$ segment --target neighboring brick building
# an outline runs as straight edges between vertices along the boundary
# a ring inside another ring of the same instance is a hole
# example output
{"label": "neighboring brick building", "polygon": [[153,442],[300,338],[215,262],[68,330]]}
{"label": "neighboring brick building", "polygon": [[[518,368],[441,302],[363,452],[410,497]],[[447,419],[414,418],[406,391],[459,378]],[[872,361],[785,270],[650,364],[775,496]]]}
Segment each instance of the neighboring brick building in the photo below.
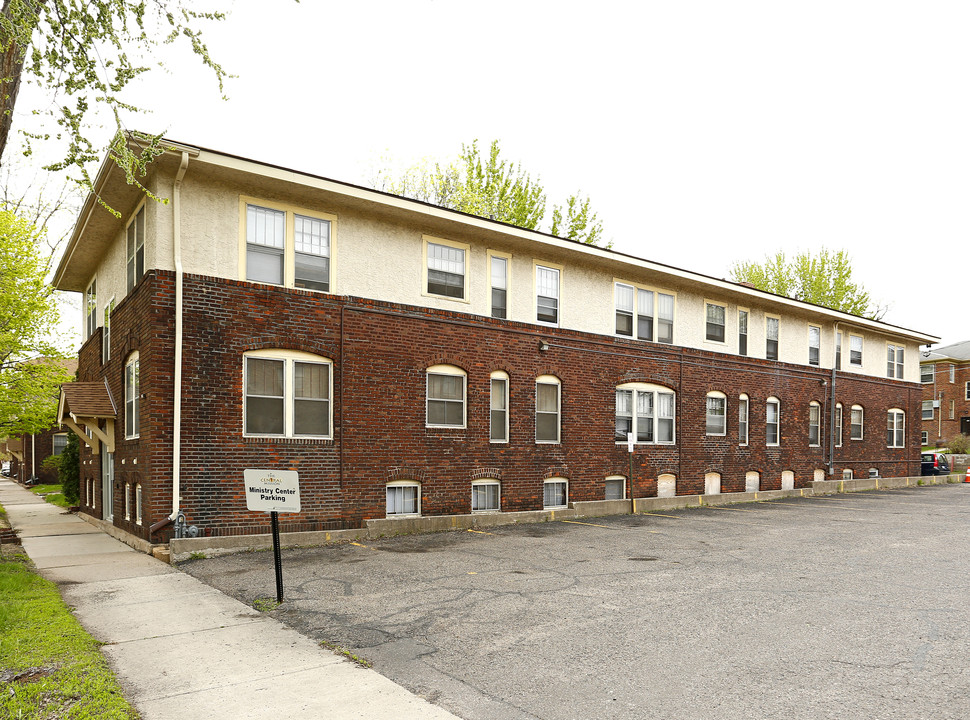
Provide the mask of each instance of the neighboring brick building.
{"label": "neighboring brick building", "polygon": [[[159,541],[172,531],[163,523],[178,512],[210,536],[266,532],[267,515],[246,510],[243,469],[298,470],[303,511],[281,517],[283,531],[355,528],[369,518],[553,509],[575,501],[800,487],[822,477],[919,475],[918,347],[937,338],[656,263],[362,188],[175,143],[143,182],[170,204],[147,203],[111,163],[104,164],[94,187],[123,217],[118,221],[89,197],[55,277],[58,289],[85,293],[79,384],[62,397],[61,417],[86,437],[81,456],[83,508],[142,538]],[[632,478],[627,432],[635,434]]]}
{"label": "neighboring brick building", "polygon": [[920,378],[923,388],[922,421],[922,445],[945,446],[950,439],[960,434],[970,435],[970,341],[967,341],[922,352],[920,363]]}

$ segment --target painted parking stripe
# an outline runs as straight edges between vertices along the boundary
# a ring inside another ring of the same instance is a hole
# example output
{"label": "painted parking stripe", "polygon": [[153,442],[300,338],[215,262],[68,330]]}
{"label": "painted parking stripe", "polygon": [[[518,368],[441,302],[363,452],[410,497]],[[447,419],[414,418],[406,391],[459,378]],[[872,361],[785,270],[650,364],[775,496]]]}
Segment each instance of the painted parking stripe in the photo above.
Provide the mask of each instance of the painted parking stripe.
{"label": "painted parking stripe", "polygon": [[615,527],[583,522],[563,520],[562,523],[576,524],[602,528],[607,529],[617,529]]}
{"label": "painted parking stripe", "polygon": [[683,516],[675,516],[656,513],[646,513],[642,512],[638,515],[645,515],[662,517],[676,519],[684,519]]}
{"label": "painted parking stripe", "polygon": [[709,509],[724,510],[728,510],[740,512],[745,512],[755,513],[759,512],[755,510],[738,508],[718,506],[708,505],[703,506]]}

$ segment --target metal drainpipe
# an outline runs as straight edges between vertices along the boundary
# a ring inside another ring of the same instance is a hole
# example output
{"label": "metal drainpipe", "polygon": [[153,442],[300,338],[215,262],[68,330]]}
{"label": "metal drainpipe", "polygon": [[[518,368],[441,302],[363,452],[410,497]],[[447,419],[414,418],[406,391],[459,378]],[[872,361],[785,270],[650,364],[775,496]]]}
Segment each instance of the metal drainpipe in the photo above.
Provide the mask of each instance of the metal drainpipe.
{"label": "metal drainpipe", "polygon": [[830,393],[830,405],[829,412],[830,416],[829,431],[828,476],[832,477],[834,473],[835,427],[836,405],[835,395],[836,387],[836,365],[835,358],[838,351],[838,341],[839,323],[836,322],[834,328],[834,339],[836,346],[833,356],[833,363],[831,372]]}
{"label": "metal drainpipe", "polygon": [[173,250],[176,279],[175,318],[173,432],[172,477],[172,512],[169,518],[174,521],[180,510],[180,465],[181,421],[182,365],[183,353],[182,345],[183,337],[182,317],[183,305],[183,269],[182,265],[180,227],[181,223],[180,210],[181,185],[189,162],[189,152],[182,151],[181,163],[173,186]]}

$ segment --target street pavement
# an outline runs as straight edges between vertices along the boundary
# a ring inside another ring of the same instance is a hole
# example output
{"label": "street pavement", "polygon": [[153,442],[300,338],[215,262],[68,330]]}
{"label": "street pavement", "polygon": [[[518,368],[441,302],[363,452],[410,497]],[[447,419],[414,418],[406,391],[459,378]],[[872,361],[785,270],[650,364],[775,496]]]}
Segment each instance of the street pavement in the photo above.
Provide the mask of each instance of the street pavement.
{"label": "street pavement", "polygon": [[62,596],[86,630],[104,644],[103,651],[130,701],[145,720],[211,720],[216,717],[237,720],[280,720],[367,718],[371,720],[412,718],[443,720],[456,717],[370,669],[363,668],[267,615],[144,553],[140,553],[5,478],[0,478],[0,501],[25,550],[41,574],[59,585]]}

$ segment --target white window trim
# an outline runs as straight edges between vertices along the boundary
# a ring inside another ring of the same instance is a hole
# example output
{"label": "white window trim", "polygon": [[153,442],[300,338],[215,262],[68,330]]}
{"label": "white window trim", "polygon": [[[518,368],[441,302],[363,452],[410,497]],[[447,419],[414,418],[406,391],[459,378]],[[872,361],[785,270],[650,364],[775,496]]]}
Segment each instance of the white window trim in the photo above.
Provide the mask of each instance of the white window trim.
{"label": "white window trim", "polygon": [[[781,336],[781,316],[769,314],[766,313],[764,319],[764,330],[765,334],[764,355],[765,359],[768,359],[767,344],[769,340],[768,327],[769,320],[776,320],[778,325],[778,336],[775,341],[777,345],[776,357],[773,361],[780,361],[782,353]],[[749,327],[750,325],[750,318],[749,320]]]}
{"label": "white window trim", "polygon": [[[242,421],[243,437],[320,440],[329,440],[333,438],[333,394],[333,363],[332,359],[306,352],[273,348],[243,352],[242,371]],[[247,359],[275,360],[284,362],[283,377],[283,434],[259,434],[246,432],[247,391],[246,368]],[[294,428],[295,391],[294,384],[294,366],[296,362],[328,366],[328,375],[329,395],[327,399],[328,407],[328,427],[330,431],[327,435],[295,435]]]}
{"label": "white window trim", "polygon": [[[469,244],[459,242],[434,236],[422,235],[422,275],[421,296],[460,303],[470,304],[469,286],[471,253]],[[460,298],[429,292],[428,287],[428,248],[429,244],[444,246],[464,251],[463,283],[463,297]],[[490,279],[488,285],[491,289]]]}
{"label": "white window trim", "polygon": [[923,430],[925,431],[921,431],[921,445],[924,446],[928,444],[928,431]]}
{"label": "white window trim", "polygon": [[[772,396],[766,399],[765,411],[766,425],[766,446],[771,447],[778,447],[781,443],[781,405],[780,400],[776,397]],[[775,404],[777,408],[775,426],[776,424],[776,442],[767,442],[767,428],[770,424],[768,421],[768,405]]]}
{"label": "white window trim", "polygon": [[[863,441],[865,437],[864,425],[865,421],[865,412],[863,407],[859,405],[853,405],[850,409],[850,441]],[[861,422],[859,423],[860,433],[860,437],[854,437],[852,434],[852,413],[857,409],[860,413]]]}
{"label": "white window trim", "polygon": [[835,447],[842,447],[843,442],[842,438],[844,430],[843,421],[844,423],[844,418],[843,407],[841,403],[836,403],[836,410],[835,435]]}
{"label": "white window trim", "polygon": [[[822,330],[820,326],[809,324],[807,330],[808,357],[807,361],[810,366],[821,367],[821,356]],[[811,352],[813,348],[812,341],[812,332],[813,330],[817,331],[818,345],[813,347],[817,352],[817,361],[812,363]]]}
{"label": "white window trim", "polygon": [[[472,495],[471,512],[474,514],[484,514],[501,512],[502,503],[501,488],[501,484],[497,479],[491,478],[483,478],[472,481]],[[481,486],[490,486],[493,485],[498,488],[497,503],[497,507],[484,509],[474,509],[473,505],[474,493],[474,488]]]}
{"label": "white window trim", "polygon": [[970,381],[966,381],[968,382],[965,382],[965,400],[970,400]]}
{"label": "white window trim", "polygon": [[[889,418],[895,415],[900,417],[902,421],[901,425],[902,437],[902,443],[898,445],[894,443],[892,444],[887,443],[888,448],[905,448],[905,433],[906,429],[905,420],[905,412],[899,408],[890,408],[887,412],[887,433],[888,431],[888,422]],[[896,428],[894,422],[893,433],[894,437],[893,440],[895,441],[895,434]]]}
{"label": "white window trim", "polygon": [[110,359],[111,334],[110,333],[110,316],[113,311],[115,300],[114,295],[104,307],[103,318],[102,351],[102,365],[106,364]]}
{"label": "white window trim", "polygon": [[[241,195],[239,199],[239,255],[238,276],[241,281],[255,283],[247,279],[247,205],[253,205],[285,213],[283,280],[283,284],[278,286],[302,291],[329,294],[337,294],[337,215],[311,210],[306,208],[259,198]],[[328,291],[295,287],[295,215],[330,222],[329,272]]]}
{"label": "white window trim", "polygon": [[[703,343],[719,346],[726,346],[728,335],[728,306],[721,302],[705,299],[704,304],[704,328]],[[722,309],[724,317],[723,332],[724,340],[713,340],[707,337],[707,310],[708,306],[714,306]]]}
{"label": "white window trim", "polygon": [[[385,516],[388,518],[405,518],[420,517],[422,513],[422,508],[423,496],[421,483],[413,480],[399,480],[390,482],[385,485]],[[416,512],[412,513],[390,513],[386,503],[386,490],[394,487],[411,487],[416,488]]]}
{"label": "white window trim", "polygon": [[751,348],[751,337],[750,332],[752,315],[749,308],[743,307],[738,307],[736,317],[737,328],[736,339],[737,343],[736,348],[738,354],[741,355],[740,344],[740,318],[742,312],[746,313],[747,323],[746,331],[744,334],[746,338],[746,347],[743,357],[749,357]]}
{"label": "white window trim", "polygon": [[124,489],[124,511],[125,509],[124,518],[126,522],[131,520],[131,482],[125,482]]}
{"label": "white window trim", "polygon": [[[669,345],[676,344],[678,296],[676,292],[658,287],[640,284],[614,276],[613,281],[614,288],[613,297],[612,334],[617,337],[644,342],[651,342],[663,345]],[[620,334],[616,332],[616,285],[622,285],[633,288],[634,294],[633,331],[630,336]],[[652,338],[648,340],[639,338],[637,334],[638,306],[638,291],[644,291],[653,293],[652,319],[653,323]],[[673,301],[673,313],[671,319],[671,342],[669,343],[658,340],[660,323],[659,312],[659,295],[665,295],[671,297]]]}
{"label": "white window trim", "polygon": [[955,363],[950,363],[948,373],[949,381],[952,385],[955,381],[955,373],[956,367]]}
{"label": "white window trim", "polygon": [[[655,395],[661,393],[673,395],[673,405],[674,413],[671,418],[663,418],[672,420],[672,439],[668,441],[658,441],[659,431],[659,406],[655,398],[654,404],[653,433],[654,438],[653,442],[643,441],[636,441],[634,445],[643,446],[659,445],[668,446],[675,445],[677,440],[677,393],[672,389],[664,386],[646,383],[632,382],[617,385],[614,390],[629,390],[634,391],[633,420],[633,430],[635,437],[638,433],[636,425],[636,392],[649,392]],[[621,441],[615,441],[615,445],[626,445],[626,440]]]}
{"label": "white window trim", "polygon": [[604,481],[604,496],[605,492],[606,483],[619,481],[622,488],[622,494],[619,500],[624,500],[628,498],[627,489],[628,477],[621,475],[608,475]]}
{"label": "white window trim", "polygon": [[[854,335],[850,333],[849,336],[849,365],[860,368],[864,366],[864,352],[865,348],[864,337],[859,335]],[[853,340],[858,339],[859,343],[859,363],[854,362],[852,357],[853,349]]]}
{"label": "white window trim", "polygon": [[[739,433],[738,442],[739,446],[744,447],[749,446],[750,436],[750,400],[747,394],[740,394],[738,400],[738,425]],[[742,425],[740,412],[743,407],[746,414]],[[742,426],[744,430],[744,435],[742,439],[741,432]]]}
{"label": "white window trim", "polygon": [[[145,224],[141,247],[143,252],[143,261],[142,274],[139,278],[137,275],[137,256],[138,252],[137,237],[137,227],[136,230],[135,245],[133,249],[133,258],[129,257],[128,252],[128,245],[127,241],[128,231],[132,224],[136,223],[139,214],[146,211],[147,204],[145,200],[142,200],[136,209],[131,215],[125,227],[124,236],[125,258],[125,280],[126,294],[131,293],[147,272],[147,268],[144,266],[146,253],[144,249],[147,242],[147,211],[143,220]],[[128,287],[128,263],[133,259],[136,261],[135,273],[136,277],[133,277],[132,287]]]}
{"label": "white window trim", "polygon": [[[492,284],[491,277],[492,258],[504,259],[506,262],[506,317],[503,319],[511,320],[513,316],[511,304],[512,296],[512,254],[490,249],[486,253],[487,303],[489,317],[493,317],[492,294],[493,285]],[[425,273],[427,266],[425,263]]]}
{"label": "white window trim", "polygon": [[89,282],[85,288],[83,306],[82,310],[83,314],[83,327],[84,331],[83,335],[85,340],[91,337],[97,329],[98,312],[97,299],[97,274]]}
{"label": "white window trim", "polygon": [[[536,387],[535,394],[535,444],[561,444],[562,430],[562,387],[561,380],[557,377],[553,375],[542,375],[537,377],[535,383]],[[539,415],[538,400],[539,385],[555,385],[557,388],[557,408],[556,412],[557,420],[557,436],[556,440],[542,440],[538,439],[538,419]]]}
{"label": "white window trim", "polygon": [[[508,444],[510,436],[510,379],[508,374],[503,371],[494,371],[490,374],[489,391],[489,437],[490,443],[497,444]],[[491,436],[491,414],[492,410],[491,406],[492,380],[503,380],[505,385],[505,392],[504,397],[505,401],[504,418],[504,439],[493,439]]]}
{"label": "white window trim", "polygon": [[[821,404],[816,401],[811,401],[809,404],[809,447],[821,447],[822,427],[822,413]],[[811,442],[812,414],[813,408],[817,411],[816,442]]]}
{"label": "white window trim", "polygon": [[[933,420],[935,416],[934,400],[921,400],[921,420],[925,421],[929,420]],[[926,408],[924,407],[926,403],[930,403],[930,414],[927,418],[924,413]]]}
{"label": "white window trim", "polygon": [[[568,508],[569,502],[569,483],[568,479],[561,477],[554,477],[552,478],[548,478],[543,481],[543,510],[552,510]],[[545,505],[545,485],[555,483],[560,483],[565,485],[565,503],[561,505],[549,506]]]}
{"label": "white window trim", "polygon": [[[894,344],[896,343],[886,343],[887,359],[887,379],[905,379],[905,356],[906,358],[905,346]],[[889,353],[892,348],[893,354],[893,373],[888,375]],[[901,362],[898,358],[901,351],[903,355],[903,359]]]}
{"label": "white window trim", "polygon": [[[427,368],[425,374],[425,428],[441,428],[457,430],[466,429],[468,410],[467,404],[468,384],[467,372],[456,366],[444,364],[439,364]],[[457,376],[462,378],[462,420],[461,425],[447,424],[433,424],[428,421],[429,415],[428,409],[430,400],[429,391],[429,380],[431,375]]]}
{"label": "white window trim", "polygon": [[[705,435],[709,437],[723,437],[727,435],[727,428],[728,406],[727,397],[725,393],[718,391],[711,391],[706,394],[705,401]],[[722,432],[710,432],[709,425],[709,417],[707,409],[707,400],[712,398],[723,400],[723,413],[721,416],[723,422],[724,428]]]}
{"label": "white window trim", "polygon": [[[123,381],[124,385],[125,421],[125,440],[138,439],[140,435],[140,359],[138,351],[133,351],[125,360]],[[135,390],[134,397],[129,398],[129,377],[132,367],[138,386]],[[134,421],[131,434],[129,430],[129,421],[132,410],[129,405],[129,401],[133,405]]]}
{"label": "white window trim", "polygon": [[[535,260],[534,259],[532,276],[533,288],[532,318],[535,323],[542,326],[551,327],[561,327],[563,318],[564,276],[564,266],[558,264]],[[549,270],[555,270],[558,275],[557,320],[553,323],[538,320],[538,272],[539,268]]]}

